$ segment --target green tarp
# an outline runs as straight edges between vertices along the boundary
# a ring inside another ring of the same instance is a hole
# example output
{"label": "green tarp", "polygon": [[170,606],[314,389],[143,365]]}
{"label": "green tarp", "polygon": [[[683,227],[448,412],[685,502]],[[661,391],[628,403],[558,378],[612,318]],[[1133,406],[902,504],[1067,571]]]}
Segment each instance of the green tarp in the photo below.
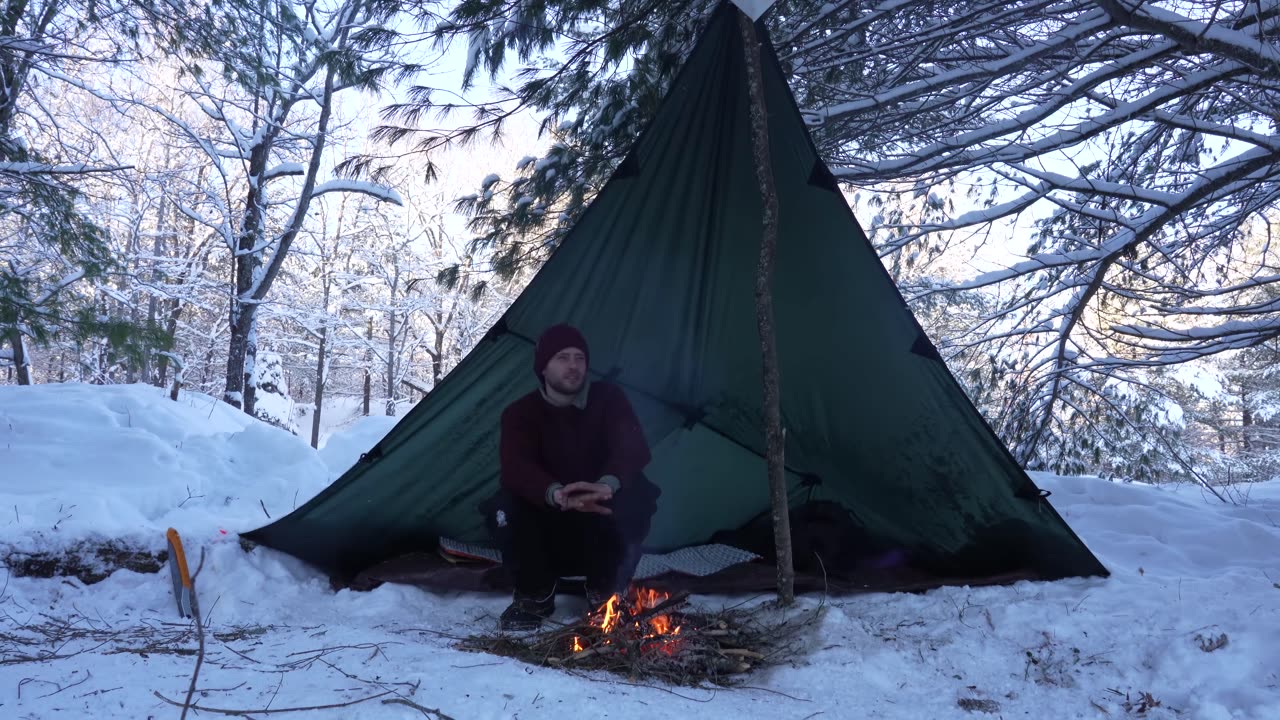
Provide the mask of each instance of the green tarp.
{"label": "green tarp", "polygon": [[[481,343],[375,447],[326,490],[291,514],[246,536],[345,577],[405,551],[434,549],[438,535],[469,542],[488,541],[477,505],[498,487],[498,418],[505,405],[533,389],[532,342],[548,325],[567,321],[581,328],[590,342],[592,373],[623,384],[641,420],[655,457],[646,474],[664,490],[647,544],[657,552],[706,541],[718,530],[737,528],[768,508],[761,414],[761,365],[754,296],[763,213],[749,135],[748,89],[736,8],[725,2],[713,16],[650,125],[547,263]],[[770,45],[766,42],[764,69],[772,157],[780,206],[774,296],[788,475],[794,499],[838,501],[877,542],[942,558],[1007,553],[1011,542],[1024,551],[1023,569],[1045,579],[1107,573],[1049,504],[971,404],[910,312],[816,152]]]}

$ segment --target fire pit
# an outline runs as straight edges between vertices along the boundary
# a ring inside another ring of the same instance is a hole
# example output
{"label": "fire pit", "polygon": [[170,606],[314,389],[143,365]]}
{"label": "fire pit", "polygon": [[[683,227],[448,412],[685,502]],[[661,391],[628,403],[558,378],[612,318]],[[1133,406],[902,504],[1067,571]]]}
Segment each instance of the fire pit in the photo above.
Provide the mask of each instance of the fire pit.
{"label": "fire pit", "polygon": [[751,670],[794,654],[792,641],[821,609],[775,617],[780,613],[769,604],[746,610],[729,609],[716,613],[697,613],[687,606],[687,593],[672,595],[651,589],[635,588],[624,597],[617,595],[587,614],[583,621],[523,636],[503,635],[472,636],[459,643],[460,649],[487,652],[566,670],[604,670],[635,679],[654,679],[674,684],[695,685],[707,682],[728,686]]}

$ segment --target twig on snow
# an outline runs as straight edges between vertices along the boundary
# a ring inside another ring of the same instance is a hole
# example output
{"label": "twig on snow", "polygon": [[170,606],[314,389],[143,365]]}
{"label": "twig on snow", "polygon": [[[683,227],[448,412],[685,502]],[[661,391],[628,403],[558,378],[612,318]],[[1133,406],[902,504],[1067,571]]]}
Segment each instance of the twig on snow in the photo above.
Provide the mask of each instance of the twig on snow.
{"label": "twig on snow", "polygon": [[192,707],[192,699],[195,692],[198,677],[205,658],[205,639],[204,626],[199,608],[198,595],[195,589],[195,580],[203,568],[206,556],[206,548],[202,546],[200,558],[196,572],[191,578],[192,585],[191,602],[192,616],[196,625],[198,644],[198,652],[195,667],[191,677],[182,712],[179,720],[185,720],[188,712]]}
{"label": "twig on snow", "polygon": [[233,716],[238,716],[264,714],[279,714],[295,712],[308,712],[318,710],[332,709],[352,706],[380,698],[394,693],[394,690],[388,690],[373,695],[346,702],[312,706],[269,709],[233,709],[217,708],[196,704],[185,705],[179,702],[166,697],[157,691],[153,691],[153,695],[159,699],[174,706],[188,708],[198,711]]}
{"label": "twig on snow", "polygon": [[93,691],[76,696],[76,699],[99,695],[123,689],[123,686],[119,686],[113,688],[101,689]]}
{"label": "twig on snow", "polygon": [[451,717],[438,709],[428,708],[401,697],[382,700],[382,704],[401,704],[418,710],[428,717],[434,716],[439,720],[455,720]]}
{"label": "twig on snow", "polygon": [[[21,692],[24,685],[37,682],[55,686],[57,689],[37,697],[40,698],[47,698],[69,689],[83,684],[92,677],[91,673],[87,669],[83,678],[76,682],[65,685],[52,681],[33,678],[25,678],[18,682],[18,698],[21,699]],[[73,677],[76,671],[72,671]]]}

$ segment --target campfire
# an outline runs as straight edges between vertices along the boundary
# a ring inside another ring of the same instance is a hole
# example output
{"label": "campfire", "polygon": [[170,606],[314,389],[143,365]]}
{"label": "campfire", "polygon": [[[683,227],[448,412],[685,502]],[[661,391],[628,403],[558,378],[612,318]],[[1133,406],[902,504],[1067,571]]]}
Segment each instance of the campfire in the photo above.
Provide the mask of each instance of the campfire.
{"label": "campfire", "polygon": [[795,613],[772,624],[763,619],[771,611],[764,605],[751,610],[728,610],[717,613],[696,613],[687,606],[688,593],[671,594],[651,589],[637,588],[624,595],[615,595],[598,608],[591,609],[580,622],[525,636],[495,635],[473,636],[458,643],[461,649],[488,652],[569,671],[604,670],[636,679],[654,679],[674,684],[696,685],[706,682],[729,686],[750,670],[791,655],[797,649],[789,645],[807,621],[798,622]]}
{"label": "campfire", "polygon": [[589,615],[583,634],[573,636],[570,649],[573,654],[566,659],[584,659],[586,653],[601,654],[613,651],[642,653],[658,651],[671,655],[679,650],[681,625],[673,614],[666,610],[683,602],[684,595],[673,602],[668,593],[637,588],[630,599],[615,594]]}

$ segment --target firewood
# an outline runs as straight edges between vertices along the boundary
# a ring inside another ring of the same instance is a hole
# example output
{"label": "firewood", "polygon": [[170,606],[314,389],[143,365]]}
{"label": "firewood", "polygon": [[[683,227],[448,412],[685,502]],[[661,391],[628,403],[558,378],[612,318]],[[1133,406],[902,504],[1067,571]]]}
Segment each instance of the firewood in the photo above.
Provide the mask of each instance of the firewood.
{"label": "firewood", "polygon": [[582,660],[594,656],[599,656],[611,653],[616,649],[614,645],[600,645],[602,646],[591,647],[572,654],[563,659],[564,662]]}
{"label": "firewood", "polygon": [[690,593],[686,591],[682,591],[655,606],[635,616],[632,620],[636,622],[640,622],[659,615],[666,614],[673,608],[686,602]]}
{"label": "firewood", "polygon": [[730,655],[751,658],[757,660],[764,660],[766,656],[761,653],[752,650],[732,648],[726,649],[723,648],[718,651],[724,655]]}

